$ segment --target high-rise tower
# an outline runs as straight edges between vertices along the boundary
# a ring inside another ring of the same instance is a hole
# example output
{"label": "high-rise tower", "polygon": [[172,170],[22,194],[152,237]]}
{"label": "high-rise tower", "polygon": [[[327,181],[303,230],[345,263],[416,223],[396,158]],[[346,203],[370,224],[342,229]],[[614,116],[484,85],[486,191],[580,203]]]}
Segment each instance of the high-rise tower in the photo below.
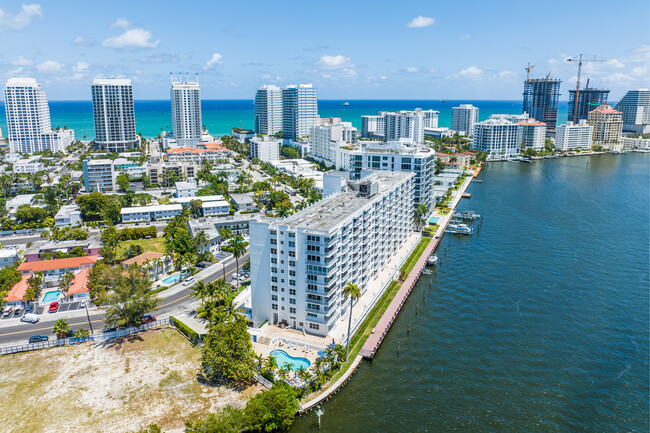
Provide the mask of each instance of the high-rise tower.
{"label": "high-rise tower", "polygon": [[95,143],[102,149],[112,152],[121,152],[138,147],[139,141],[136,134],[134,112],[134,108],[132,84],[130,79],[94,79],[92,83],[92,90],[93,112],[95,128]]}
{"label": "high-rise tower", "polygon": [[[580,120],[587,119],[590,111],[592,111],[601,105],[607,103],[608,95],[610,90],[590,88],[589,89],[588,84],[585,88],[580,90],[578,98],[577,115],[577,124]],[[568,121],[574,121],[573,115],[574,111],[574,105],[576,90],[569,90],[569,94]]]}
{"label": "high-rise tower", "polygon": [[279,86],[271,85],[263,85],[256,93],[254,104],[254,108],[255,122],[254,129],[256,133],[273,135],[272,134],[282,131],[283,125],[282,98],[282,91]]}
{"label": "high-rise tower", "polygon": [[202,126],[200,89],[197,76],[196,81],[190,81],[186,78],[183,82],[181,76],[177,82],[172,76],[171,89],[172,129],[173,136],[180,147],[193,147],[201,140]]}
{"label": "high-rise tower", "polygon": [[312,84],[300,84],[298,85],[288,85],[282,91],[283,132],[285,137],[294,140],[300,139],[302,137],[309,136],[311,129],[318,121],[317,91]]}
{"label": "high-rise tower", "polygon": [[558,106],[561,80],[548,77],[545,78],[528,79],[524,82],[523,103],[523,112],[525,112],[531,117],[546,124],[546,132],[547,136],[554,136],[556,130]]}

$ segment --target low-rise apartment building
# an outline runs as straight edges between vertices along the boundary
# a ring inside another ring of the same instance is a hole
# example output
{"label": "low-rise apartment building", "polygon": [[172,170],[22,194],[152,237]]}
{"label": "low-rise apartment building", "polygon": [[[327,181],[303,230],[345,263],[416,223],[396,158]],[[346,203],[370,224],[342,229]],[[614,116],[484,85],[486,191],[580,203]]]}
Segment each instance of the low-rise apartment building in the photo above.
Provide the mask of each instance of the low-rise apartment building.
{"label": "low-rise apartment building", "polygon": [[145,222],[163,220],[169,220],[182,213],[182,204],[171,204],[169,205],[162,205],[146,206],[123,208],[121,210],[122,223],[137,222]]}

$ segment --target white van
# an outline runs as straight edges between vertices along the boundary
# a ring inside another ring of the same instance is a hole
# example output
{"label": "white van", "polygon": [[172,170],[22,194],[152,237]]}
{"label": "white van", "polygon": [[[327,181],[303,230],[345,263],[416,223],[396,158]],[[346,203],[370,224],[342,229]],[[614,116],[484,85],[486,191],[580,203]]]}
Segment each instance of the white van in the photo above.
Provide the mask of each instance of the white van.
{"label": "white van", "polygon": [[38,315],[37,314],[29,313],[21,317],[20,321],[24,322],[33,323],[37,323],[40,319]]}

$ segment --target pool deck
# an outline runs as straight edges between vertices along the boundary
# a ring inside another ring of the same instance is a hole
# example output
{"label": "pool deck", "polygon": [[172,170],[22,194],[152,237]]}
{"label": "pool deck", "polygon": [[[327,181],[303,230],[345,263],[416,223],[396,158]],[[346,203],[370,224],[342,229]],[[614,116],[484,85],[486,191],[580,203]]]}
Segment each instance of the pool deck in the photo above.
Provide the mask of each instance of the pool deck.
{"label": "pool deck", "polygon": [[456,193],[450,204],[450,212],[439,219],[440,224],[438,229],[435,234],[434,238],[423,252],[410,273],[393,299],[359,352],[360,355],[368,359],[373,359],[376,353],[411,292],[418,280],[427,263],[427,259],[436,249],[440,242],[442,234],[454,215],[456,207],[474,177],[468,176]]}

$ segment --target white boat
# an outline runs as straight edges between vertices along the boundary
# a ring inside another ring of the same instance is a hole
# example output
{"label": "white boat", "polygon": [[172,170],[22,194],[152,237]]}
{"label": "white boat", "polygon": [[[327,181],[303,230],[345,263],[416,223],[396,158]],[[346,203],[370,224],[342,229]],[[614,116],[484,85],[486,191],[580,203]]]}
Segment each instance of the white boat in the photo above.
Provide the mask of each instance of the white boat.
{"label": "white boat", "polygon": [[427,262],[428,265],[432,265],[432,266],[437,264],[439,259],[438,260],[438,256],[435,254],[433,254],[428,257]]}
{"label": "white boat", "polygon": [[473,230],[468,226],[465,224],[450,224],[445,232],[452,234],[463,234],[468,235],[472,234]]}
{"label": "white boat", "polygon": [[349,101],[348,103],[347,101],[342,104],[344,106],[349,106]]}

